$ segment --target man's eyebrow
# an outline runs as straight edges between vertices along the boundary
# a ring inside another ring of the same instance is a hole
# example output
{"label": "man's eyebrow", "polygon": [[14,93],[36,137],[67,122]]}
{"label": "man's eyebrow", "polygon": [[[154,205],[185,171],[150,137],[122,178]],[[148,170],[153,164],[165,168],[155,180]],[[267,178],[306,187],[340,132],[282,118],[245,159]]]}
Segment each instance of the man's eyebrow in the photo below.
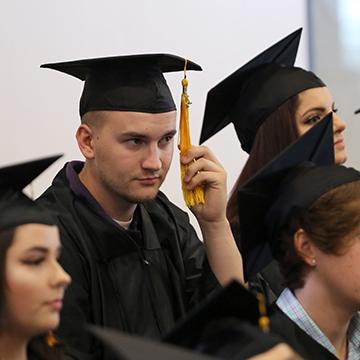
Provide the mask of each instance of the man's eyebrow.
{"label": "man's eyebrow", "polygon": [[174,130],[169,131],[164,134],[163,137],[166,136],[175,136],[177,132],[178,131],[174,129]]}
{"label": "man's eyebrow", "polygon": [[[130,131],[129,131],[121,134],[122,137],[128,137],[144,139],[149,137],[148,136],[141,133]],[[177,132],[175,129],[166,132],[159,137],[171,136],[174,136]]]}

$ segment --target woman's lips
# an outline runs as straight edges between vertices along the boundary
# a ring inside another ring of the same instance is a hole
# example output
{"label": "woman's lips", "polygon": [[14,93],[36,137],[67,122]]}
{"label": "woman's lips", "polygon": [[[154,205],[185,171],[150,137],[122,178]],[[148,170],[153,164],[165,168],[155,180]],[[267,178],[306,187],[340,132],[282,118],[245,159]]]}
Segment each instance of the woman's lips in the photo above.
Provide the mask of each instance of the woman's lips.
{"label": "woman's lips", "polygon": [[53,309],[59,311],[62,309],[63,304],[62,299],[57,299],[53,300],[45,303]]}

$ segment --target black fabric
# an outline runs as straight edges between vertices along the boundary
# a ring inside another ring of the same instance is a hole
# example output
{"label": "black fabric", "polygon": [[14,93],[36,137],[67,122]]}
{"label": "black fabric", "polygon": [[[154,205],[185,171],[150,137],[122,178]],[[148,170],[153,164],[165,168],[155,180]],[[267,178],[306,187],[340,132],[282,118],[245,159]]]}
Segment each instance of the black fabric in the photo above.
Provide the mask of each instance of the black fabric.
{"label": "black fabric", "polygon": [[134,230],[126,231],[110,219],[100,215],[83,199],[78,199],[70,189],[64,168],[55,178],[52,185],[39,199],[39,203],[49,208],[57,210],[63,248],[62,256],[60,261],[64,268],[72,277],[72,282],[67,291],[59,331],[59,337],[64,339],[67,346],[67,353],[77,359],[111,359],[111,355],[91,337],[83,331],[83,325],[87,323],[114,328],[129,333],[157,338],[166,332],[198,302],[218,285],[207,263],[203,246],[189,222],[187,214],[171,203],[164,194],[159,193],[156,199],[138,206],[141,225],[141,239],[133,239]]}
{"label": "black fabric", "polygon": [[[336,165],[331,166],[305,167],[296,169],[283,179],[280,185],[281,189],[276,196],[276,201],[274,201],[265,218],[265,224],[267,228],[268,235],[270,239],[274,239],[279,231],[288,221],[290,216],[294,215],[296,212],[300,213],[308,208],[319,198],[324,194],[340,185],[356,181],[360,181],[360,172],[354,169]],[[274,250],[278,249],[275,243],[273,244]]]}
{"label": "black fabric", "polygon": [[212,323],[205,329],[201,335],[201,339],[195,348],[196,350],[211,356],[215,356],[218,358],[230,360],[244,360],[269,350],[283,341],[279,336],[271,333],[264,333],[257,327],[245,321],[241,321],[235,318],[225,318],[221,319],[218,319]]}
{"label": "black fabric", "polygon": [[[276,200],[283,188],[282,180],[298,165],[307,161],[309,162],[309,166],[314,166],[314,163],[320,165],[333,164],[334,158],[332,112],[325,117],[325,118],[312,128],[296,141],[285,149],[257,173],[243,186],[238,190],[239,235],[242,250],[245,280],[252,278],[273,260],[272,249],[276,239],[268,234],[268,227],[265,226],[265,219],[271,206]],[[305,191],[311,191],[310,188],[302,187],[296,196],[301,197],[306,196]]]}
{"label": "black fabric", "polygon": [[[262,293],[265,297],[266,301],[268,305],[272,305],[277,299],[280,295],[284,288],[284,279],[282,274],[278,262],[275,260],[273,260],[259,272],[248,279],[248,288],[252,293],[258,292]],[[240,236],[240,230],[238,224],[232,224],[231,229],[236,243],[239,250],[241,254],[243,253]]]}
{"label": "black fabric", "polygon": [[[102,110],[115,111],[132,111],[150,113],[161,113],[176,110],[175,104],[165,79],[163,73],[183,70],[185,65],[185,59],[171,54],[140,54],[138,55],[130,55],[88,59],[40,65],[44,68],[53,69],[75,77],[85,82],[83,92],[80,101],[80,117],[89,111]],[[188,60],[186,70],[201,70],[200,65]]]}
{"label": "black fabric", "polygon": [[54,225],[54,220],[50,213],[37,204],[23,193],[21,190],[29,184],[55,161],[61,156],[59,155],[50,157],[29,161],[0,168],[0,229],[4,230],[25,224],[34,223],[48,225]]}
{"label": "black fabric", "polygon": [[307,334],[289,318],[276,306],[274,306],[272,314],[270,318],[270,327],[272,332],[279,335],[287,343],[300,355],[306,360],[337,360],[337,357],[332,354],[328,350]]}
{"label": "black fabric", "polygon": [[258,301],[255,296],[245,289],[242,285],[234,280],[225,287],[213,292],[209,297],[187,315],[182,321],[178,322],[172,331],[164,337],[164,341],[177,345],[193,349],[202,342],[204,333],[211,329],[212,325],[226,318],[236,318],[250,323],[254,325],[258,325],[259,313],[259,308]]}
{"label": "black fabric", "polygon": [[162,359],[175,360],[215,360],[218,358],[206,356],[202,354],[178,347],[151,340],[137,336],[132,335],[128,335],[122,332],[102,328],[93,326],[88,329],[108,347],[108,348],[113,349],[116,359],[129,360],[158,360]]}
{"label": "black fabric", "polygon": [[302,29],[299,29],[278,42],[241,67],[218,84],[208,92],[200,140],[200,144],[218,132],[231,122],[233,123],[242,148],[249,154],[258,129],[267,117],[287,100],[297,94],[307,89],[326,86],[321,79],[311,72],[294,66]]}
{"label": "black fabric", "polygon": [[240,283],[233,281],[223,288],[213,292],[210,296],[186,316],[183,320],[179,322],[171,332],[164,337],[164,341],[172,344],[213,356],[226,359],[244,359],[268,350],[275,345],[281,342],[281,339],[276,336],[262,332],[258,327],[259,316],[260,317],[258,300],[255,296],[243,287]]}

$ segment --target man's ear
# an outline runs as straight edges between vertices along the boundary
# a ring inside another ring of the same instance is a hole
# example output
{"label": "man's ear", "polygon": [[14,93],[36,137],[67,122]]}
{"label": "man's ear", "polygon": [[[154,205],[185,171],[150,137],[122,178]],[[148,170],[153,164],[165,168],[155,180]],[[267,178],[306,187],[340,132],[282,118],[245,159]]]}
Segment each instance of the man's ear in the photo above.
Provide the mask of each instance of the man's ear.
{"label": "man's ear", "polygon": [[307,233],[306,233],[304,229],[300,228],[295,232],[293,242],[294,240],[294,246],[297,253],[303,260],[308,266],[314,267],[316,264],[316,258],[315,256],[314,245],[311,240]]}
{"label": "man's ear", "polygon": [[94,140],[94,129],[88,125],[83,123],[84,124],[81,124],[77,130],[76,135],[77,142],[80,150],[83,155],[86,159],[86,160],[90,160],[94,158],[95,156],[93,140]]}

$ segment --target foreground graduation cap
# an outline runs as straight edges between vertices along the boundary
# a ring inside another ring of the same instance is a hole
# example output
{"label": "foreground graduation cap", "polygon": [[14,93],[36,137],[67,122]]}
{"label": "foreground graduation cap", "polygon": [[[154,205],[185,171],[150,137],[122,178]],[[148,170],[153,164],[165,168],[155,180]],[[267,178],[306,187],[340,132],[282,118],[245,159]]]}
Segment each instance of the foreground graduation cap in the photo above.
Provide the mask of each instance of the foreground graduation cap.
{"label": "foreground graduation cap", "polygon": [[30,223],[37,223],[51,225],[55,223],[49,212],[37,204],[23,193],[22,189],[32,182],[38,176],[62,155],[57,155],[49,157],[0,168],[0,230],[4,230],[15,227],[19,225]]}
{"label": "foreground graduation cap", "polygon": [[223,288],[219,289],[213,293],[201,304],[191,312],[188,315],[184,320],[180,321],[170,333],[164,337],[164,341],[173,344],[202,352],[212,356],[218,356],[222,358],[229,358],[244,359],[268,350],[283,340],[273,334],[263,333],[258,327],[259,315],[259,306],[258,301],[255,296],[244,288],[238,282],[234,281]]}
{"label": "foreground graduation cap", "polygon": [[[85,82],[83,92],[80,101],[80,117],[89,111],[102,110],[132,111],[150,113],[160,113],[172,111],[176,109],[170,90],[163,75],[164,72],[180,71],[184,69],[185,59],[171,54],[142,54],[138,55],[130,55],[98,58],[47,64],[40,65],[44,68],[53,69],[75,77]],[[199,65],[191,61],[187,61],[187,70],[202,70]]]}
{"label": "foreground graduation cap", "polygon": [[237,318],[257,326],[259,317],[259,313],[258,302],[254,295],[249,292],[238,283],[234,281],[224,288],[219,289],[210,295],[196,308],[187,315],[183,320],[179,322],[169,334],[164,337],[165,341],[181,346],[192,348],[201,342],[201,337],[207,327],[212,323],[225,318]]}
{"label": "foreground graduation cap", "polygon": [[293,66],[295,61],[302,29],[298,29],[251,60],[213,88],[208,92],[200,140],[201,144],[232,122],[242,147],[246,152],[250,152],[257,130],[268,116],[287,100],[302,91],[307,89],[326,86],[319,78],[311,72]]}
{"label": "foreground graduation cap", "polygon": [[174,346],[135,336],[125,334],[118,331],[101,328],[96,326],[92,326],[88,329],[117,355],[119,359],[126,360],[142,360],[146,359],[151,360],[165,359],[178,360],[212,360],[217,358],[207,356]]}
{"label": "foreground graduation cap", "polygon": [[332,115],[331,113],[318,124],[286,149],[248,181],[238,192],[238,200],[240,235],[243,247],[242,252],[244,264],[244,278],[250,279],[264,268],[272,259],[278,248],[277,238],[280,230],[286,224],[290,216],[305,209],[322,194],[349,179],[357,179],[359,172],[334,165],[334,152],[332,122]]}

